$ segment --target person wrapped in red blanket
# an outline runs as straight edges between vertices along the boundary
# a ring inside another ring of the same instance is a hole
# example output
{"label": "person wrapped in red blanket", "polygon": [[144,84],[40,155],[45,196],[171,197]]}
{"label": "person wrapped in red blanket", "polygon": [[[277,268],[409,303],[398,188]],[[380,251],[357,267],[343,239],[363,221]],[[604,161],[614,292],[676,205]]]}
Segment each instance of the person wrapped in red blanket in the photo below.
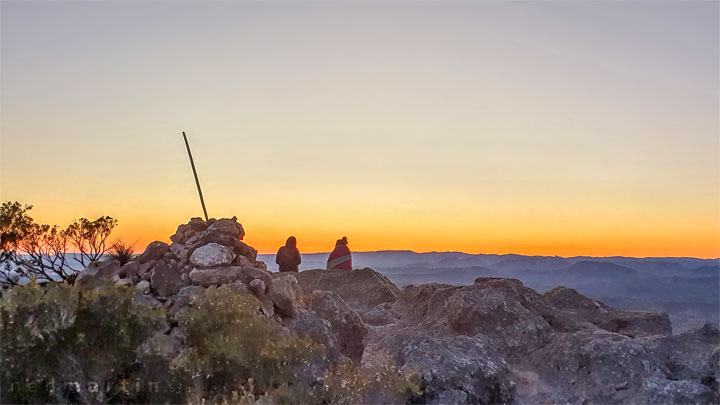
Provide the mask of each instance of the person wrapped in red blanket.
{"label": "person wrapped in red blanket", "polygon": [[335,248],[329,256],[327,264],[327,270],[332,270],[336,269],[341,270],[353,270],[351,253],[348,247],[348,241],[346,236],[341,239],[337,240]]}

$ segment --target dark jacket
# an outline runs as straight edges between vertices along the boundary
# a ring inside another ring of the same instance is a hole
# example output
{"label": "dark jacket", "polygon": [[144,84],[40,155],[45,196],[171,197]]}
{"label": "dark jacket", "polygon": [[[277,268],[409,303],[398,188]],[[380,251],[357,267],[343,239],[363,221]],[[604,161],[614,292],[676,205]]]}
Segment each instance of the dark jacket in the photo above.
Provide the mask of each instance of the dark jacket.
{"label": "dark jacket", "polygon": [[298,272],[301,261],[301,257],[299,251],[296,246],[297,243],[295,237],[290,236],[286,241],[286,245],[279,248],[276,257],[276,264],[279,264],[279,272]]}

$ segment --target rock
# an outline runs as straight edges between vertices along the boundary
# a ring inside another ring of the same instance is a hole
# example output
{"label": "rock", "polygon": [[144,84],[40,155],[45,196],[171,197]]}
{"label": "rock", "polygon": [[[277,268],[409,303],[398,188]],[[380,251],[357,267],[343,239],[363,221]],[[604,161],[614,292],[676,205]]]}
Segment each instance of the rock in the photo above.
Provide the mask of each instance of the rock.
{"label": "rock", "polygon": [[118,278],[121,268],[120,262],[116,260],[107,260],[105,261],[95,261],[89,264],[85,269],[80,272],[75,280],[75,285],[81,288],[86,288],[91,289],[100,287]]}
{"label": "rock", "polygon": [[197,267],[208,267],[228,265],[232,263],[236,256],[232,249],[215,243],[211,243],[206,245],[205,245],[198,248],[193,252],[190,258],[190,262]]}
{"label": "rock", "polygon": [[200,294],[204,291],[204,288],[199,286],[187,286],[181,288],[175,296],[172,305],[167,309],[167,314],[170,319],[175,319],[178,312],[184,308],[191,306],[194,299]]}
{"label": "rock", "polygon": [[212,285],[227,284],[235,282],[242,282],[248,284],[253,280],[258,278],[264,281],[268,286],[272,283],[271,278],[267,271],[250,268],[244,268],[233,266],[228,267],[212,268],[197,268],[192,270],[189,274],[190,281],[195,285],[199,285],[207,287]]}
{"label": "rock", "polygon": [[398,327],[411,327],[420,331],[431,330],[443,335],[460,335],[474,336],[483,335],[493,339],[498,348],[516,355],[527,353],[549,341],[553,330],[544,318],[554,310],[546,303],[541,295],[514,279],[496,279],[459,287],[440,284],[411,285],[404,287],[393,308],[400,317]]}
{"label": "rock", "polygon": [[350,270],[308,270],[294,274],[307,296],[316,290],[331,291],[341,296],[348,305],[359,313],[363,313],[382,303],[395,301],[399,293],[399,289],[383,275],[369,268]]}
{"label": "rock", "polygon": [[397,321],[397,315],[393,312],[391,303],[383,303],[378,305],[369,311],[362,314],[362,318],[365,323],[369,325],[378,326],[389,324]]}
{"label": "rock", "polygon": [[164,242],[158,241],[154,241],[149,244],[146,248],[144,252],[137,258],[137,262],[141,264],[162,259],[165,254],[170,252],[170,246]]}
{"label": "rock", "polygon": [[234,236],[223,233],[215,232],[211,232],[209,230],[200,236],[190,249],[191,254],[198,247],[206,245],[210,243],[214,243],[222,245],[228,247],[233,248],[238,240]]}
{"label": "rock", "polygon": [[140,276],[141,279],[145,280],[149,280],[150,276],[151,275],[154,268],[158,263],[157,261],[151,261],[139,265],[139,267],[137,271],[137,275]]}
{"label": "rock", "polygon": [[617,311],[601,302],[591,299],[580,294],[575,289],[559,286],[548,291],[542,295],[548,303],[574,317],[579,321],[586,321],[612,332],[621,334],[631,337],[642,337],[656,335],[666,335],[672,333],[670,319],[666,313],[655,313],[635,311]]}
{"label": "rock", "polygon": [[131,280],[138,276],[139,271],[141,266],[136,259],[123,265],[118,273],[118,277],[121,279],[126,279]]}
{"label": "rock", "polygon": [[697,403],[716,404],[720,403],[720,397],[717,391],[700,383],[693,381],[676,381],[659,378],[647,378],[642,383],[641,389],[635,398],[630,402],[637,403],[660,404],[688,404]]}
{"label": "rock", "polygon": [[296,312],[299,293],[299,286],[297,280],[291,274],[283,274],[273,279],[268,291],[268,295],[274,304],[277,313],[283,316],[292,317],[294,316]]}
{"label": "rock", "polygon": [[264,296],[266,292],[266,287],[267,289],[265,282],[260,279],[255,279],[250,282],[249,286],[252,293],[256,295],[259,299],[263,297]]}
{"label": "rock", "polygon": [[236,267],[225,267],[223,268],[212,268],[204,269],[202,268],[194,269],[189,273],[189,277],[192,284],[207,287],[215,285],[234,283],[243,277],[242,268]]}
{"label": "rock", "polygon": [[250,289],[247,284],[240,282],[236,282],[228,285],[231,291],[232,291],[237,294],[252,294]]}
{"label": "rock", "polygon": [[331,329],[336,338],[335,340],[338,351],[352,360],[356,362],[360,362],[365,346],[365,338],[367,335],[367,328],[358,314],[350,308],[338,294],[325,291],[315,291],[312,296],[310,305],[310,309],[315,312],[318,316],[330,322]]}
{"label": "rock", "polygon": [[256,260],[257,256],[257,250],[242,242],[238,240],[234,244],[234,251],[240,256],[244,256],[254,261]]}
{"label": "rock", "polygon": [[234,239],[239,240],[240,230],[237,225],[238,225],[235,216],[231,219],[225,218],[217,220],[208,227],[207,230],[208,233],[220,233],[229,235],[233,237]]}
{"label": "rock", "polygon": [[235,259],[232,264],[235,266],[244,267],[255,267],[255,265],[254,261],[247,257],[243,255],[239,254],[238,253]]}
{"label": "rock", "polygon": [[[397,331],[383,334],[382,338],[366,347],[367,354],[363,358],[363,365],[374,365],[373,362],[390,362],[406,370],[418,372],[422,382],[423,394],[418,403],[469,403],[492,404],[513,403],[515,388],[510,378],[508,364],[492,350],[492,345],[484,337],[454,336],[434,337],[429,335]],[[383,356],[390,356],[389,360]]]}
{"label": "rock", "polygon": [[188,261],[190,256],[190,252],[188,247],[186,245],[175,242],[173,242],[170,246],[172,252],[180,261],[184,263]]}
{"label": "rock", "polygon": [[192,231],[197,232],[201,232],[206,230],[207,226],[203,220],[199,217],[193,217],[187,225],[191,228]]}
{"label": "rock", "polygon": [[657,335],[668,335],[672,334],[672,330],[670,320],[667,313],[656,313],[636,311],[614,311],[596,324],[606,330],[635,338]]}
{"label": "rock", "polygon": [[177,293],[181,287],[185,285],[181,278],[180,271],[176,268],[170,266],[164,262],[160,262],[153,271],[150,280],[151,289],[158,295],[164,297]]}
{"label": "rock", "polygon": [[295,317],[283,319],[283,324],[298,336],[310,338],[317,343],[322,344],[328,349],[328,353],[337,353],[335,339],[331,331],[331,325],[329,321],[322,319],[312,312],[304,309],[298,309]]}
{"label": "rock", "polygon": [[146,294],[150,293],[150,282],[144,280],[139,282],[135,285],[136,288],[144,294]]}

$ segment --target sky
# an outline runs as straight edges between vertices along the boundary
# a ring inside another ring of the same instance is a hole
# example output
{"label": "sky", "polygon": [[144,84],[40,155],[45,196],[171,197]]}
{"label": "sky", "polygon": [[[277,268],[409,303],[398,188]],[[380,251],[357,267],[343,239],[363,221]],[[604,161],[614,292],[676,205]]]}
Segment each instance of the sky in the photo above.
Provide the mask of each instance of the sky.
{"label": "sky", "polygon": [[32,216],[40,222],[66,225],[75,218],[109,215],[120,221],[113,237],[136,243],[140,250],[151,240],[168,240],[178,224],[202,213],[181,133],[187,131],[210,217],[237,217],[246,229],[245,241],[264,253],[274,252],[292,234],[303,252],[326,252],[345,234],[353,251],[395,249],[560,255],[690,256],[707,258],[720,256],[719,2],[607,2],[38,2],[0,2],[0,198],[34,205]]}

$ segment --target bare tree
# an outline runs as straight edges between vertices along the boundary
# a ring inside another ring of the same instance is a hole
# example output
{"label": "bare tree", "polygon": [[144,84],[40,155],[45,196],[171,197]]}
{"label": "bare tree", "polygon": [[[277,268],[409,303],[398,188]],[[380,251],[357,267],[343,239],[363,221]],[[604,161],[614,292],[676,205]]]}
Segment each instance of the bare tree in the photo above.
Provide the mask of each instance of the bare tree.
{"label": "bare tree", "polygon": [[118,221],[106,215],[93,221],[83,218],[76,220],[63,230],[56,225],[37,224],[27,213],[32,209],[31,205],[22,205],[18,202],[4,202],[0,208],[0,284],[5,286],[19,284],[23,279],[34,278],[40,281],[56,281],[67,280],[72,281],[76,272],[73,267],[81,266],[86,267],[90,262],[101,259],[108,251],[107,239]]}

